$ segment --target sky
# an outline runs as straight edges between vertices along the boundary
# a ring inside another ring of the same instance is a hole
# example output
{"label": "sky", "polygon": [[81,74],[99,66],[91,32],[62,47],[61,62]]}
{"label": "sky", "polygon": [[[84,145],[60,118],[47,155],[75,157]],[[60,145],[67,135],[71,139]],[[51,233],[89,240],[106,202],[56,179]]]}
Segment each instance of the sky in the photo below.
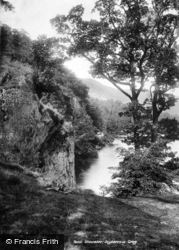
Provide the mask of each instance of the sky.
{"label": "sky", "polygon": [[86,19],[91,19],[92,16],[91,11],[94,6],[95,0],[8,0],[15,8],[14,12],[1,12],[1,21],[14,28],[26,30],[29,34],[32,39],[36,38],[42,34],[47,34],[47,36],[52,36],[57,35],[55,31],[52,27],[49,21],[50,19],[55,17],[58,14],[62,14],[67,15],[70,10],[73,7],[79,4],[83,4],[85,11],[84,15]]}

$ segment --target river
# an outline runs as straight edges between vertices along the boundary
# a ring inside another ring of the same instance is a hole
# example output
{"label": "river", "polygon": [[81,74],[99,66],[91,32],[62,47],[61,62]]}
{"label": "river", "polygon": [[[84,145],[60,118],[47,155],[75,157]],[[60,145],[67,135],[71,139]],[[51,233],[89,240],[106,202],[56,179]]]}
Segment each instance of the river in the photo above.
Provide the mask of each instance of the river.
{"label": "river", "polygon": [[[127,148],[127,145],[121,141],[123,139],[115,139],[112,145],[108,145],[103,148],[99,150],[96,158],[92,157],[88,157],[85,162],[87,169],[83,171],[76,176],[77,186],[80,188],[85,189],[89,189],[93,190],[95,194],[102,195],[102,191],[101,191],[100,187],[104,185],[109,185],[112,181],[112,174],[113,174],[115,170],[114,169],[110,169],[110,167],[118,167],[121,159],[118,155],[115,150],[118,147],[123,147]],[[178,140],[170,143],[171,149],[175,152],[177,152],[177,156],[179,157],[179,142]]]}
{"label": "river", "polygon": [[100,195],[102,192],[100,189],[101,186],[110,184],[112,180],[112,174],[114,173],[114,169],[109,169],[109,167],[118,167],[120,159],[118,155],[115,150],[116,150],[116,148],[121,146],[127,148],[126,144],[122,143],[121,139],[115,139],[112,145],[108,145],[98,151],[98,154],[96,158],[88,157],[88,159],[86,159],[86,164],[90,167],[85,171],[81,172],[77,177],[77,185],[79,188],[86,189],[90,189],[94,191],[95,193]]}

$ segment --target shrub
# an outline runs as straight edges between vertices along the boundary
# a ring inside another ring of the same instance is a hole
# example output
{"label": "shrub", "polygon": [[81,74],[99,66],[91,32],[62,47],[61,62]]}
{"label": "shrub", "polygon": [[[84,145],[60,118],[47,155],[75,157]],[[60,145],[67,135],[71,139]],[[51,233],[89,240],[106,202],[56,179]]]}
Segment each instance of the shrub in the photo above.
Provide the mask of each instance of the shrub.
{"label": "shrub", "polygon": [[113,183],[110,188],[110,190],[115,197],[124,196],[131,196],[144,195],[153,194],[151,195],[157,194],[161,187],[161,183],[165,183],[170,186],[172,185],[172,178],[169,172],[167,167],[170,160],[165,161],[166,157],[173,156],[172,152],[167,147],[167,142],[161,140],[153,144],[149,148],[144,150],[140,150],[134,153],[128,153],[124,158],[120,165],[120,171],[115,174],[114,178],[118,178],[117,182]]}

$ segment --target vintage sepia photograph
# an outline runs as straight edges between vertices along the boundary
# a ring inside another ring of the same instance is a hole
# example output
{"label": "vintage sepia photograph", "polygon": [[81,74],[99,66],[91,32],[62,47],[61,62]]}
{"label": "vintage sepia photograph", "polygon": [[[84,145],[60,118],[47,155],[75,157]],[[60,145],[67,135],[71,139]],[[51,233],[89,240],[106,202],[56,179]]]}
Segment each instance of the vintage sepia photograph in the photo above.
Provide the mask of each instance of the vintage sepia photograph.
{"label": "vintage sepia photograph", "polygon": [[179,0],[0,0],[0,250],[152,250],[179,250]]}

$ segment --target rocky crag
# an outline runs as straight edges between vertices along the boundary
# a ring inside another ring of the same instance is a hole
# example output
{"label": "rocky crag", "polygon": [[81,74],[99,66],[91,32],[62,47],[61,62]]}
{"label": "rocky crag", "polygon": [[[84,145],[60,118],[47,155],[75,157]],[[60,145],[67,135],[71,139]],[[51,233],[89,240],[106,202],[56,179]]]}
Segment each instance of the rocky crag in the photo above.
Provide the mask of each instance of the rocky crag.
{"label": "rocky crag", "polygon": [[72,188],[75,186],[74,164],[74,141],[72,100],[59,89],[57,93],[53,92],[45,95],[41,98],[37,95],[33,80],[33,72],[29,66],[25,66],[16,61],[3,64],[1,64],[0,71],[0,157],[1,161],[10,164],[19,164],[34,171],[37,170],[40,175],[41,184],[52,186],[62,190]]}

